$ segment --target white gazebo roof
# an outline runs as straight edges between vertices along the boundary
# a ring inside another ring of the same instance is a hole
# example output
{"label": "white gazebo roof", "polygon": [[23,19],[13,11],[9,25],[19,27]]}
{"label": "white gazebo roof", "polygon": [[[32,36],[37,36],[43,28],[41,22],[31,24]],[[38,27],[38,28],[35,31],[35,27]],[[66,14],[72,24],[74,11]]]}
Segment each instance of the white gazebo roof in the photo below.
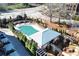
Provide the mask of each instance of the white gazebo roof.
{"label": "white gazebo roof", "polygon": [[47,43],[53,39],[60,35],[61,34],[53,30],[47,28],[42,31],[40,31],[30,36],[34,41],[38,43],[38,47],[39,45],[40,47]]}

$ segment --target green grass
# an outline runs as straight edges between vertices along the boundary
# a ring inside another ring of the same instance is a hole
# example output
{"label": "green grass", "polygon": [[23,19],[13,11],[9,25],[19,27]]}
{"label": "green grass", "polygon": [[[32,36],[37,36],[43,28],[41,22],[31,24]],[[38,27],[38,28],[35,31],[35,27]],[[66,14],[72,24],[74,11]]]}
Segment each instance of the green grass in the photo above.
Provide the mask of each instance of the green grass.
{"label": "green grass", "polygon": [[79,16],[78,15],[74,15],[72,18],[73,20],[78,21],[79,21]]}
{"label": "green grass", "polygon": [[0,6],[0,10],[9,10],[18,9],[25,8],[34,7],[32,6],[27,3],[23,4],[25,3],[15,3],[17,4],[10,5]]}
{"label": "green grass", "polygon": [[16,5],[11,5],[7,6],[7,7],[8,10],[19,9],[27,7],[22,4],[14,4]]}

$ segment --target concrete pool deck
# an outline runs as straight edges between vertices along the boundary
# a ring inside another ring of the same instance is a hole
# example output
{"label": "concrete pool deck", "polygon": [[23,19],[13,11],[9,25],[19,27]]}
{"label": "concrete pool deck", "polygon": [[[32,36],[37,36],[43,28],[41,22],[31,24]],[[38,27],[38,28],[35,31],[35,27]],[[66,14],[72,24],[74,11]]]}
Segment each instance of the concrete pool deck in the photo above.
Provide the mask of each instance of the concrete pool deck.
{"label": "concrete pool deck", "polygon": [[43,28],[36,23],[35,24],[33,23],[34,24],[30,23],[20,23],[22,24],[18,24],[14,27],[19,30],[18,27],[23,26],[31,26],[37,30],[40,31],[44,30],[44,28]]}
{"label": "concrete pool deck", "polygon": [[[18,24],[14,26],[16,30],[20,31],[19,27],[24,26],[31,26],[38,31],[38,32],[31,34],[33,35],[44,30],[44,28],[43,28],[36,23],[32,23],[28,22],[29,23],[24,23]],[[22,33],[30,40],[31,40],[30,36],[27,36],[29,35]]]}

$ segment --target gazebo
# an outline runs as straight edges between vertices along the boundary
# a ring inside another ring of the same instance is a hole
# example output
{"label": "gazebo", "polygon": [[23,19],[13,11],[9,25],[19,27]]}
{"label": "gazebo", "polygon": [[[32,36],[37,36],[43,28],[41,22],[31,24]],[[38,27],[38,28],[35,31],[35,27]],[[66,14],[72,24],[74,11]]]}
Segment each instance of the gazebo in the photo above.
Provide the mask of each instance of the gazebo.
{"label": "gazebo", "polygon": [[61,34],[51,29],[47,28],[42,31],[40,31],[30,36],[38,45],[39,49],[40,48],[48,43],[52,40],[56,38],[60,35],[61,35]]}

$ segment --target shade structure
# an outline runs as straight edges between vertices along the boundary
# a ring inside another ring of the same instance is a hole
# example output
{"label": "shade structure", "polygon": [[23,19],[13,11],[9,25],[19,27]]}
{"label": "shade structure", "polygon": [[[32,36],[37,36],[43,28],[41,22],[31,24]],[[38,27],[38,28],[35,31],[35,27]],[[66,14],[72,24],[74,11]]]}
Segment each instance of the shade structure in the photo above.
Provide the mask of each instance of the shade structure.
{"label": "shade structure", "polygon": [[40,46],[40,47],[44,45],[54,39],[60,35],[61,35],[61,34],[51,29],[47,28],[42,31],[40,31],[30,36],[37,44],[38,42],[38,46]]}

